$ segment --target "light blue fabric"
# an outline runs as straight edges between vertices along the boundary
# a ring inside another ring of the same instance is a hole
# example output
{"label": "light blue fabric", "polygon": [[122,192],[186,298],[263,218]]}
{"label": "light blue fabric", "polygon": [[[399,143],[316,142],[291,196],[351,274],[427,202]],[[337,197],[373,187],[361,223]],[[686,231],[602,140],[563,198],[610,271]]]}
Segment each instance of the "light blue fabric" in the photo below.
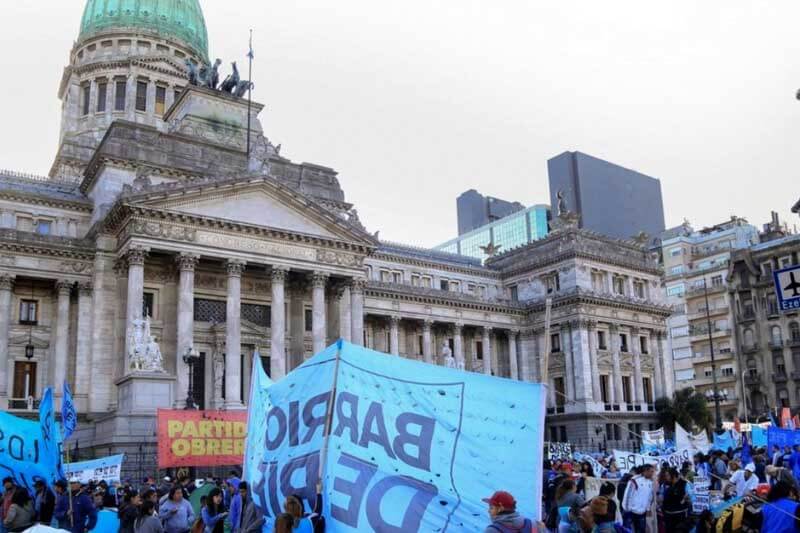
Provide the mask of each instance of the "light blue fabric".
{"label": "light blue fabric", "polygon": [[[325,461],[323,480],[323,512],[328,532],[381,530],[416,531],[454,530],[473,531],[485,529],[487,504],[480,500],[501,489],[513,493],[520,513],[535,520],[540,518],[541,484],[530,481],[542,479],[544,411],[547,390],[541,385],[471,373],[383,354],[340,341],[305,362],[282,380],[271,385],[256,374],[250,404],[245,477],[253,491],[253,499],[267,516],[266,532],[288,493],[299,495],[308,503],[314,499],[321,455]],[[334,379],[338,349],[340,353],[335,411],[328,451],[322,452],[326,410]]]}
{"label": "light blue fabric", "polygon": [[110,484],[112,484],[120,481],[121,464],[124,458],[124,453],[103,458],[84,461],[68,463],[64,465],[65,476],[69,479],[76,476],[81,482],[86,483],[92,480],[99,482],[103,480]]}
{"label": "light blue fabric", "polygon": [[63,386],[63,394],[61,414],[62,416],[62,423],[64,434],[62,439],[67,440],[72,434],[77,426],[77,416],[72,396],[71,390],[67,381],[64,379]]}
{"label": "light blue fabric", "polygon": [[763,447],[767,446],[767,431],[760,427],[752,424],[751,429],[751,435],[752,445],[755,447]]}
{"label": "light blue fabric", "polygon": [[712,449],[721,450],[725,452],[732,448],[735,449],[737,446],[729,430],[722,433],[714,435],[714,439]]}
{"label": "light blue fabric", "polygon": [[59,449],[60,439],[53,411],[52,389],[47,388],[40,403],[39,420],[30,420],[17,417],[5,412],[0,412],[0,427],[2,431],[0,438],[0,468],[5,476],[13,477],[16,484],[26,487],[30,493],[34,492],[33,484],[36,478],[42,478],[49,486],[53,486],[56,480],[64,478]]}
{"label": "light blue fabric", "polygon": [[119,519],[115,511],[103,510],[98,513],[98,519],[95,528],[91,530],[94,533],[115,533],[119,531]]}

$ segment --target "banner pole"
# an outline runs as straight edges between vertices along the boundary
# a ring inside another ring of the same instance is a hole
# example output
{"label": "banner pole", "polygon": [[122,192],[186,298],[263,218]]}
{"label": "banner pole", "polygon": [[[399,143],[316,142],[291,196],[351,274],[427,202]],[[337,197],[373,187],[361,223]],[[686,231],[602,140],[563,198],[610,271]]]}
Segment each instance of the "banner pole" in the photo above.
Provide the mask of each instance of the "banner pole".
{"label": "banner pole", "polygon": [[333,414],[335,406],[335,401],[337,393],[338,377],[339,365],[340,367],[342,341],[337,342],[337,348],[334,367],[334,375],[331,392],[329,397],[326,416],[324,437],[319,464],[319,483],[322,484],[323,474],[326,466],[330,435],[332,430]]}
{"label": "banner pole", "polygon": [[[67,486],[69,506],[70,521],[70,525],[74,528],[73,507],[73,496],[71,492],[70,484],[68,478],[67,482]],[[66,456],[67,464],[71,464],[70,463],[69,445],[66,448]]]}

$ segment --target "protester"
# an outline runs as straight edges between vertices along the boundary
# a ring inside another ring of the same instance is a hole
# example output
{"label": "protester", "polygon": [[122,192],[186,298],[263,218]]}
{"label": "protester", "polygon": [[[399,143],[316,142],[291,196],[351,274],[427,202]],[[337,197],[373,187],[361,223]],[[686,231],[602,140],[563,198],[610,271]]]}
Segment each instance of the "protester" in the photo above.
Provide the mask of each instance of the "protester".
{"label": "protester", "polygon": [[715,450],[714,455],[714,459],[712,469],[712,487],[716,490],[721,490],[723,481],[727,479],[728,475],[728,469],[723,457],[724,455],[721,450]]}
{"label": "protester", "polygon": [[180,485],[172,487],[167,494],[168,498],[160,507],[158,513],[164,527],[165,533],[185,533],[189,531],[195,519],[194,512],[190,503],[184,498],[183,489]]}
{"label": "protester", "polygon": [[163,533],[163,528],[161,522],[156,515],[155,505],[151,499],[147,499],[142,503],[139,516],[136,520],[134,529],[135,533]]}
{"label": "protester", "polygon": [[14,493],[16,488],[12,477],[7,477],[2,480],[3,490],[2,504],[0,507],[0,523],[3,523],[8,513],[11,506]]}
{"label": "protester", "polygon": [[49,526],[53,519],[55,503],[55,495],[47,486],[43,480],[37,479],[34,484],[35,492],[34,506],[35,512],[35,522]]}
{"label": "protester", "polygon": [[229,521],[231,525],[231,529],[232,533],[237,533],[239,522],[240,524],[241,508],[242,504],[238,489],[241,482],[239,478],[232,477],[227,480],[225,486],[226,490],[223,494],[226,502],[226,506],[229,510]]}
{"label": "protester", "polygon": [[105,496],[103,491],[99,487],[93,492],[92,497],[93,505],[98,512],[104,509],[104,504]]}
{"label": "protester", "polygon": [[769,480],[770,485],[774,486],[777,482],[782,481],[787,483],[796,490],[800,490],[796,480],[790,471],[786,468],[772,465],[768,465],[765,469],[765,472]]}
{"label": "protester", "polygon": [[619,472],[615,459],[611,459],[608,465],[608,467],[603,477],[607,479],[620,479],[623,473]]}
{"label": "protester", "polygon": [[241,505],[241,518],[237,526],[238,533],[260,533],[265,521],[263,513],[255,504],[251,497],[248,484],[244,481],[239,484],[238,489]]}
{"label": "protester", "polygon": [[731,484],[735,486],[736,494],[737,497],[743,497],[750,494],[758,485],[758,479],[755,475],[755,466],[750,462],[744,469],[736,471],[731,475],[730,480]]}
{"label": "protester", "polygon": [[772,487],[769,492],[767,499],[769,503],[764,505],[762,509],[763,520],[761,530],[770,533],[791,533],[797,531],[797,524],[798,502],[789,497],[792,492],[792,488],[786,481],[778,481]]}
{"label": "protester", "polygon": [[158,513],[159,505],[159,498],[157,492],[153,489],[146,489],[142,495],[142,501],[150,501],[153,503],[156,513]]}
{"label": "protester", "polygon": [[283,513],[276,518],[274,532],[277,533],[294,533],[296,518],[291,514],[287,513]]}
{"label": "protester", "polygon": [[304,510],[304,506],[301,498],[296,495],[288,495],[284,502],[284,511],[292,515],[295,519],[295,529],[297,533],[313,533],[313,525],[311,522],[310,518],[305,517]]}
{"label": "protester", "polygon": [[92,530],[96,526],[97,520],[97,512],[93,504],[92,500],[81,486],[80,481],[76,478],[70,479],[70,497],[72,501],[71,508],[71,524],[70,528],[73,533],[81,533]]}
{"label": "protester", "polygon": [[534,530],[531,520],[520,515],[516,510],[516,501],[510,493],[505,491],[497,491],[491,496],[482,500],[489,504],[488,513],[492,522],[484,531],[484,533],[530,533]]}
{"label": "protester", "polygon": [[569,533],[576,530],[579,510],[584,504],[584,498],[576,492],[577,488],[575,481],[568,478],[563,480],[556,490],[554,506],[550,514],[556,518],[549,520],[548,527],[555,529],[560,533]]}
{"label": "protester", "polygon": [[662,510],[664,516],[665,530],[671,533],[683,533],[689,531],[689,515],[691,511],[691,506],[690,497],[686,487],[688,483],[675,468],[667,468],[665,480],[666,488],[663,501]]}
{"label": "protester", "polygon": [[711,468],[705,456],[702,452],[699,452],[694,455],[694,466],[695,476],[711,480]]}
{"label": "protester", "polygon": [[127,493],[123,496],[123,500],[120,505],[118,513],[118,518],[120,522],[120,533],[134,533],[136,520],[140,513],[140,507],[142,503],[141,497],[137,494]]}
{"label": "protester", "polygon": [[55,484],[56,498],[54,512],[54,518],[57,523],[58,528],[67,530],[70,529],[69,522],[69,497],[66,483],[62,480],[58,480]]}
{"label": "protester", "polygon": [[621,504],[624,512],[628,514],[631,526],[634,533],[646,533],[647,514],[653,501],[654,494],[653,481],[652,481],[655,469],[653,465],[644,465],[641,469],[641,473],[631,478],[626,487],[623,499]]}
{"label": "protester", "polygon": [[109,486],[105,480],[101,480],[98,486],[102,490],[103,496],[102,506],[105,508],[117,508],[118,504],[116,496],[116,491],[115,487]]}
{"label": "protester", "polygon": [[201,511],[202,519],[205,527],[204,530],[205,533],[223,533],[224,529],[224,521],[228,513],[223,511],[222,501],[223,501],[222,491],[216,487],[211,490],[207,496],[206,504]]}
{"label": "protester", "polygon": [[753,457],[753,461],[755,466],[755,473],[760,483],[767,483],[766,472],[765,473],[766,468],[765,461],[763,455],[758,454]]}
{"label": "protester", "polygon": [[32,526],[35,520],[33,503],[27,491],[23,489],[19,488],[14,491],[10,506],[3,519],[3,525],[10,533],[21,532]]}
{"label": "protester", "polygon": [[594,526],[593,533],[616,532],[616,522],[617,506],[614,500],[614,496],[616,488],[612,482],[605,482],[600,486],[599,495],[591,500],[590,505],[590,509]]}

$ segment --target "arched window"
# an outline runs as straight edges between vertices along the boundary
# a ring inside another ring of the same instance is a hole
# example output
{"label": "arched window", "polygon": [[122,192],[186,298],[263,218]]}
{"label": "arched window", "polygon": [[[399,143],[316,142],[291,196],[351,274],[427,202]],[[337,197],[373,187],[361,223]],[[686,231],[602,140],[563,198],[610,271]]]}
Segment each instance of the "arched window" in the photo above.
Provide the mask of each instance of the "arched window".
{"label": "arched window", "polygon": [[792,321],[789,325],[790,336],[792,341],[800,341],[800,323]]}
{"label": "arched window", "polygon": [[754,345],[754,338],[752,329],[748,328],[744,330],[743,334],[744,342],[744,346],[748,348],[752,348]]}
{"label": "arched window", "polygon": [[780,326],[773,326],[771,329],[771,336],[772,342],[775,346],[782,344],[782,332]]}

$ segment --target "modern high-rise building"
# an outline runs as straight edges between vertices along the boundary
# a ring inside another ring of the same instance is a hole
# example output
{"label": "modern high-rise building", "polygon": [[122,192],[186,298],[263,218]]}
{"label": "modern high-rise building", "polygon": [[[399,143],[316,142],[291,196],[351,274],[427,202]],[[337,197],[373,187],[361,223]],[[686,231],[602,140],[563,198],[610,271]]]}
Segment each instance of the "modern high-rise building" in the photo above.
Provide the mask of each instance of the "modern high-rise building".
{"label": "modern high-rise building", "polygon": [[514,213],[525,209],[524,205],[518,202],[512,202],[480,194],[473,188],[462,193],[456,200],[457,204],[458,234],[462,235],[476,229]]}
{"label": "modern high-rise building", "polygon": [[463,234],[434,248],[436,250],[482,259],[486,259],[489,254],[483,249],[491,245],[495,253],[502,253],[545,237],[548,232],[548,221],[550,217],[550,206],[539,204],[522,210]]}
{"label": "modern high-rise building", "polygon": [[627,239],[644,232],[651,236],[661,235],[665,228],[660,180],[583,153],[568,151],[548,160],[548,168],[551,205],[557,215],[559,202],[558,193],[562,192],[564,205],[579,216],[579,227],[617,238]]}
{"label": "modern high-rise building", "polygon": [[758,230],[744,219],[735,216],[727,221],[695,232],[687,222],[662,234],[661,252],[664,270],[664,283],[667,303],[672,309],[672,315],[667,319],[668,349],[672,357],[676,389],[693,387],[703,394],[713,395],[714,376],[711,361],[711,346],[712,342],[716,367],[718,392],[722,398],[721,406],[726,420],[738,414],[742,396],[737,378],[740,374],[733,335],[733,310],[728,289],[728,272],[731,255],[737,250],[746,249],[758,242]]}

